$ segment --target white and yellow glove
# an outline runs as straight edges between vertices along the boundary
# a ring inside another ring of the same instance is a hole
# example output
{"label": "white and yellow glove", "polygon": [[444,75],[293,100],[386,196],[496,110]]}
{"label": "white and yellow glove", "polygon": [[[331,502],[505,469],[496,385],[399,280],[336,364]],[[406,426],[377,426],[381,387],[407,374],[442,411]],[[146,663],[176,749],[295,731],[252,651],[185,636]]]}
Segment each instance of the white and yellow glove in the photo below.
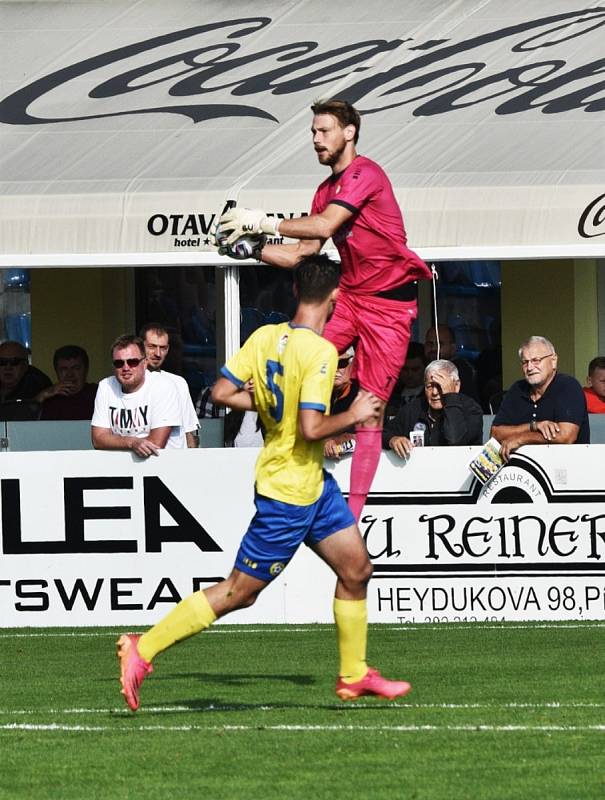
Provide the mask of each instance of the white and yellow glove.
{"label": "white and yellow glove", "polygon": [[278,235],[279,222],[277,218],[267,216],[263,210],[234,207],[220,216],[218,227],[223,238],[219,245],[231,245],[243,236],[250,235],[257,236],[263,234],[274,236]]}

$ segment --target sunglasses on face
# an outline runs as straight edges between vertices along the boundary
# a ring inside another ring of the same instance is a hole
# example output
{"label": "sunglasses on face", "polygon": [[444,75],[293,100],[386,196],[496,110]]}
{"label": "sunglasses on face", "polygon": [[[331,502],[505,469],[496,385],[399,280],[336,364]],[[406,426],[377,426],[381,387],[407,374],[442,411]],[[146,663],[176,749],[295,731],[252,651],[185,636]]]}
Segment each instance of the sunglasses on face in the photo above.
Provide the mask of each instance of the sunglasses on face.
{"label": "sunglasses on face", "polygon": [[137,367],[144,359],[143,357],[139,358],[115,359],[112,361],[114,368],[119,369],[123,368],[126,365],[131,368]]}
{"label": "sunglasses on face", "polygon": [[11,358],[0,358],[0,367],[5,367],[10,366],[14,367],[24,363],[26,363],[26,359],[22,358],[15,357]]}
{"label": "sunglasses on face", "polygon": [[345,359],[339,359],[337,364],[337,368],[340,369],[344,369],[350,365],[351,359],[347,358]]}

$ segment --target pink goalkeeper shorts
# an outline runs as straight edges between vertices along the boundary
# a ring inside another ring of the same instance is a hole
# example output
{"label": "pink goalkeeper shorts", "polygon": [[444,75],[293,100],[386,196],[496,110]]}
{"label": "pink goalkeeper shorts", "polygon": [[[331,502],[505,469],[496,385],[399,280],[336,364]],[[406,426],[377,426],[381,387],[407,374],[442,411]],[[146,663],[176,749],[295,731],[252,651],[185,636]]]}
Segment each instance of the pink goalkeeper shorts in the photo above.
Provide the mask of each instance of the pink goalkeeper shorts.
{"label": "pink goalkeeper shorts", "polygon": [[387,299],[370,295],[355,295],[340,289],[334,313],[324,329],[323,336],[335,345],[340,355],[352,344],[355,348],[353,374],[362,388],[373,393],[385,402],[389,399],[406,358],[413,323],[417,316],[417,302]]}

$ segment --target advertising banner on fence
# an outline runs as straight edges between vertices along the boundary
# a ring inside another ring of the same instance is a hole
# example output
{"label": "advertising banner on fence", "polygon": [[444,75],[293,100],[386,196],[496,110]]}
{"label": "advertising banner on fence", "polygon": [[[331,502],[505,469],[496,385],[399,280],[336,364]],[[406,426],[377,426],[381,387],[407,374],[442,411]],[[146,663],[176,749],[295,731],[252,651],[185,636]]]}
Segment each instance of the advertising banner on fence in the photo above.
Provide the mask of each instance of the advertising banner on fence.
{"label": "advertising banner on fence", "polygon": [[[0,617],[2,626],[151,625],[184,596],[229,575],[239,542],[253,512],[253,474],[257,450],[163,451],[159,457],[142,461],[126,453],[74,452],[2,453],[0,487]],[[468,468],[481,448],[418,448],[406,462],[384,453],[360,526],[375,569],[368,593],[370,622],[397,622],[605,619],[605,445],[526,447],[484,484]],[[256,605],[225,620],[238,623],[330,622],[335,576],[313,553],[303,546],[286,571],[261,595]],[[350,461],[327,464],[346,493]]]}

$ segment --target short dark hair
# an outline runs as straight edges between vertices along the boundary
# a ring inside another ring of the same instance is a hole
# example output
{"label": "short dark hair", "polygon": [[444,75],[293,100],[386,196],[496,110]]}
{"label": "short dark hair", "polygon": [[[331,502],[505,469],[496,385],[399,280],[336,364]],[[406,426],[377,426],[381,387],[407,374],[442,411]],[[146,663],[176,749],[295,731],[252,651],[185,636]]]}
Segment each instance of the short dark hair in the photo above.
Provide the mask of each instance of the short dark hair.
{"label": "short dark hair", "polygon": [[170,338],[170,332],[166,326],[160,323],[154,322],[149,322],[144,325],[140,330],[139,337],[144,340],[147,333],[151,331],[155,332],[160,335],[168,335]]}
{"label": "short dark hair", "polygon": [[58,348],[53,355],[53,365],[56,370],[59,360],[76,359],[80,360],[87,371],[89,367],[89,358],[85,349],[77,345],[65,345]]}
{"label": "short dark hair", "polygon": [[133,345],[137,347],[144,358],[146,354],[144,342],[142,338],[133,334],[125,334],[116,339],[111,346],[111,356],[113,357],[114,350],[119,349],[123,349],[131,345]]}
{"label": "short dark hair", "polygon": [[294,271],[293,280],[297,295],[299,300],[305,302],[322,302],[338,286],[340,279],[340,264],[324,254],[315,254],[301,258]]}
{"label": "short dark hair", "polygon": [[408,346],[406,358],[406,362],[410,360],[416,359],[420,360],[426,367],[426,359],[423,345],[420,343],[415,341],[411,341]]}
{"label": "short dark hair", "polygon": [[433,329],[437,334],[439,339],[441,340],[440,331],[447,334],[449,336],[452,343],[456,343],[456,338],[454,329],[448,325],[444,323],[438,323],[437,325],[433,324],[427,329],[426,334]]}
{"label": "short dark hair", "polygon": [[353,142],[357,144],[359,137],[361,119],[357,110],[347,101],[336,99],[319,100],[310,107],[314,115],[323,114],[329,114],[335,117],[343,128],[349,125],[353,125],[356,130]]}
{"label": "short dark hair", "polygon": [[590,378],[593,375],[596,369],[605,369],[605,357],[600,356],[592,359],[589,364],[588,369],[588,374]]}

